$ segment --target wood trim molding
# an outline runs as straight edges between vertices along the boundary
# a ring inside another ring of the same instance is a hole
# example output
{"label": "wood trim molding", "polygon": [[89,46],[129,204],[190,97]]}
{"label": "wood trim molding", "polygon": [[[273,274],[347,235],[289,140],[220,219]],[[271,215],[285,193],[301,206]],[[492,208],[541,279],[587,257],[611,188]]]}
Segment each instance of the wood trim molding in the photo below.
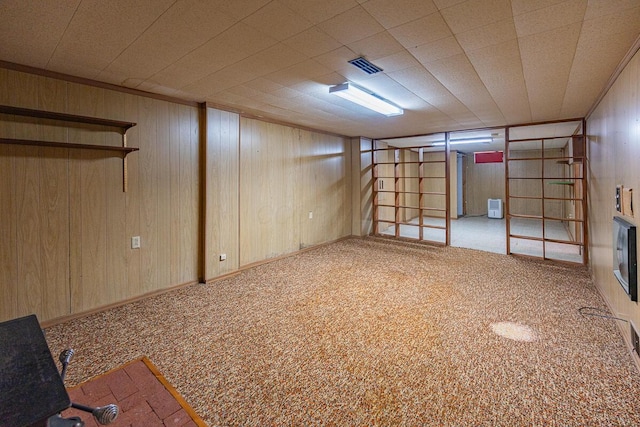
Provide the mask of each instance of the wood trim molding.
{"label": "wood trim molding", "polygon": [[146,97],[194,107],[198,107],[199,103],[195,101],[186,100],[175,97],[144,91],[86,78],[74,76],[57,72],[5,61],[0,60],[0,68],[37,75],[43,76],[74,83],[77,83],[100,88]]}

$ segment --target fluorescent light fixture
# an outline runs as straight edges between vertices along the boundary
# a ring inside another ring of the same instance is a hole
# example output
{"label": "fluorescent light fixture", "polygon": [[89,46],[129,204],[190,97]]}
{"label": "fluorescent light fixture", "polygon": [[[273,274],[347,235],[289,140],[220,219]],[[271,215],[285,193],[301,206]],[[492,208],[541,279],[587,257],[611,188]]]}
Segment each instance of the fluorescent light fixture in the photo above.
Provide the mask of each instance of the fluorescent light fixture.
{"label": "fluorescent light fixture", "polygon": [[342,84],[330,87],[329,92],[369,109],[387,116],[403,115],[403,109],[399,108],[388,101],[376,95],[356,86],[348,82]]}
{"label": "fluorescent light fixture", "polygon": [[[465,144],[480,143],[491,143],[494,139],[491,137],[481,137],[477,138],[471,138],[453,139],[449,140],[451,145]],[[440,142],[436,142],[431,145],[433,146],[444,146],[446,142],[442,141]]]}

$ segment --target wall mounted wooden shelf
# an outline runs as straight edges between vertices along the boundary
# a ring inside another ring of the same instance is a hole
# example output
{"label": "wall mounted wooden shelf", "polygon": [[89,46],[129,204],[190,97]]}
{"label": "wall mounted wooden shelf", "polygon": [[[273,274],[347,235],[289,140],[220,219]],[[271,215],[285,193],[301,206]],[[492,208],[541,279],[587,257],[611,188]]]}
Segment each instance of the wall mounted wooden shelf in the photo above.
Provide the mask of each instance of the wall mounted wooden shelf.
{"label": "wall mounted wooden shelf", "polygon": [[6,138],[0,138],[0,144],[23,145],[45,147],[77,149],[94,150],[107,151],[122,158],[123,162],[123,191],[127,192],[127,168],[126,157],[129,153],[140,150],[135,147],[127,147],[126,134],[127,130],[136,125],[136,123],[63,113],[0,105],[0,114],[37,118],[49,120],[83,124],[106,127],[117,129],[122,136],[122,146],[114,146],[90,144],[71,143],[37,140],[30,140]]}
{"label": "wall mounted wooden shelf", "polygon": [[62,148],[85,149],[107,151],[114,152],[118,157],[123,157],[134,151],[138,151],[140,148],[132,147],[128,147],[110,146],[86,144],[68,143],[47,141],[31,140],[18,139],[0,138],[0,144],[19,145],[24,145],[45,147]]}
{"label": "wall mounted wooden shelf", "polygon": [[39,110],[29,109],[4,105],[0,105],[0,114],[6,114],[15,115],[61,121],[88,124],[118,128],[122,129],[123,132],[136,125],[136,123],[85,116]]}

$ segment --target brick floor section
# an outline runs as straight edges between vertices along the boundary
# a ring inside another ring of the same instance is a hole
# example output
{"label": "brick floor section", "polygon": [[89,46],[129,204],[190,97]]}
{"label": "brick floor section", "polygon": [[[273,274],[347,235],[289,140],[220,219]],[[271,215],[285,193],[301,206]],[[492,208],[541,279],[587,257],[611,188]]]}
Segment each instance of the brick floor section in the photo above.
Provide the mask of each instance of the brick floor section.
{"label": "brick floor section", "polygon": [[[154,365],[146,358],[142,358],[80,385],[69,390],[70,399],[74,402],[93,407],[114,403],[118,405],[120,409],[119,417],[110,426],[121,427],[207,427],[202,420],[175,390],[162,376]],[[68,409],[62,413],[62,417],[80,416],[85,423],[85,427],[98,427],[97,423],[91,414],[74,409]]]}

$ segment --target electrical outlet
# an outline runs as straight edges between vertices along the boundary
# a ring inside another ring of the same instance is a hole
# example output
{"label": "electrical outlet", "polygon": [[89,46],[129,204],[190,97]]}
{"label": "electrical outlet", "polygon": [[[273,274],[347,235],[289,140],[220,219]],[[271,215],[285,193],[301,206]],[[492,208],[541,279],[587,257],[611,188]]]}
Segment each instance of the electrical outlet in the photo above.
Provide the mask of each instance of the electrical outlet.
{"label": "electrical outlet", "polygon": [[640,355],[640,339],[633,323],[630,322],[631,338],[632,345],[634,350],[639,357]]}
{"label": "electrical outlet", "polygon": [[135,236],[131,238],[131,248],[134,249],[139,249],[141,246],[141,240],[140,236]]}
{"label": "electrical outlet", "polygon": [[219,258],[220,260],[221,261],[225,261],[227,257],[226,254],[220,254]]}
{"label": "electrical outlet", "polygon": [[313,212],[311,211],[309,211],[308,216],[309,219],[313,219]]}

